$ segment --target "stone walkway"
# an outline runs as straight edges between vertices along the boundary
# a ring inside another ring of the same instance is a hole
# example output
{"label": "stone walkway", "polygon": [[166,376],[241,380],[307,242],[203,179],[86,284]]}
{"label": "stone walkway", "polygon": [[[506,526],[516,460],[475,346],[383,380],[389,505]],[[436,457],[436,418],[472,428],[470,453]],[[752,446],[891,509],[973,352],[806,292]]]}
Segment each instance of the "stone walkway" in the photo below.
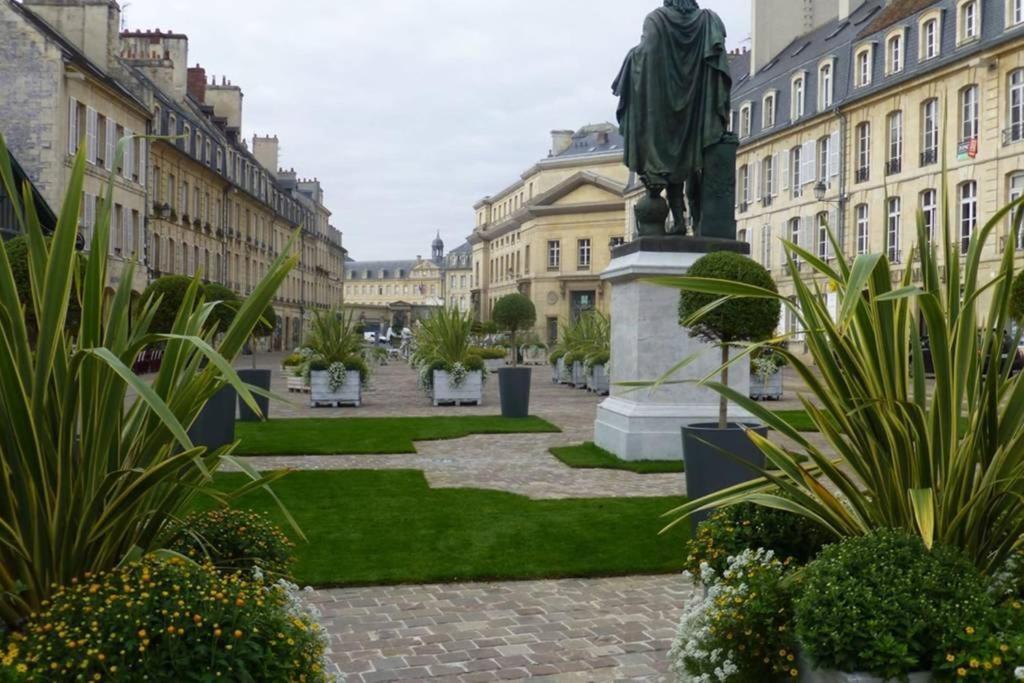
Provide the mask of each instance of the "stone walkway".
{"label": "stone walkway", "polygon": [[668,681],[666,655],[691,586],[678,576],[358,588],[318,591],[312,596],[331,635],[331,659],[350,681],[370,683],[406,680],[448,681],[465,683],[532,678],[542,681]]}
{"label": "stone walkway", "polygon": [[[571,683],[595,681],[667,681],[667,655],[678,619],[692,587],[679,575],[598,579],[347,588],[315,591],[309,597],[319,607],[330,636],[330,658],[347,680],[365,683],[406,680],[472,682],[525,679]],[[683,474],[644,475],[608,470],[573,470],[547,453],[550,447],[592,440],[597,396],[550,383],[550,368],[535,367],[532,388],[532,412],[561,427],[562,434],[477,435],[455,440],[416,443],[417,455],[305,456],[250,458],[250,462],[261,469],[422,469],[432,487],[471,487],[504,490],[535,498],[605,497],[678,495],[686,490]],[[263,356],[258,364],[274,369],[273,391],[292,400],[289,405],[272,405],[274,418],[464,415],[492,415],[499,412],[496,379],[487,383],[482,407],[433,407],[416,385],[415,373],[401,362],[377,369],[363,408],[309,409],[302,394],[287,394],[279,368],[281,356]],[[799,407],[793,400],[772,404],[773,408]]]}

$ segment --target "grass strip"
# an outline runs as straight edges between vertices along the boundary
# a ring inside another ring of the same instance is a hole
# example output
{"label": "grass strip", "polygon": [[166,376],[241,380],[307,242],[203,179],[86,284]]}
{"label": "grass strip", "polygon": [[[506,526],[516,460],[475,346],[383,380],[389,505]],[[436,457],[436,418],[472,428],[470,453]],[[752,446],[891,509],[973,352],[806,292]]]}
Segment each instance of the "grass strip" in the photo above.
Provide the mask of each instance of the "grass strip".
{"label": "grass strip", "polygon": [[560,432],[558,427],[537,417],[517,419],[494,416],[440,416],[434,417],[376,418],[328,418],[280,419],[263,422],[239,422],[236,427],[236,437],[241,441],[236,453],[240,455],[336,455],[416,453],[414,441],[454,439],[476,434],[540,433]]}
{"label": "grass strip", "polygon": [[603,449],[590,442],[579,445],[554,448],[550,449],[551,454],[569,467],[584,469],[605,469],[629,471],[639,474],[676,473],[684,471],[684,464],[682,460],[656,460],[626,461]]}

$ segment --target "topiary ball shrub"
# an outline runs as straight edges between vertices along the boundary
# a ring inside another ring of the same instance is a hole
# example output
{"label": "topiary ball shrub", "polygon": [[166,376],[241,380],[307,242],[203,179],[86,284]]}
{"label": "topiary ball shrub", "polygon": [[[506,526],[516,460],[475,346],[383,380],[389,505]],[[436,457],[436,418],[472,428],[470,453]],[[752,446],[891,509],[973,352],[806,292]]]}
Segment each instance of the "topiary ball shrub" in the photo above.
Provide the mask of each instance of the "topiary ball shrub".
{"label": "topiary ball shrub", "polygon": [[1011,298],[1011,317],[1020,324],[1024,325],[1024,271],[1018,273],[1013,282]]}
{"label": "topiary ball shrub", "polygon": [[907,673],[932,670],[965,630],[986,620],[992,604],[982,577],[970,561],[953,548],[938,546],[929,551],[919,537],[896,530],[880,530],[863,537],[855,537],[825,548],[806,568],[795,606],[797,636],[806,654],[819,669],[847,672],[864,672],[886,679],[902,679]]}
{"label": "topiary ball shrub", "polygon": [[536,321],[536,310],[532,301],[523,294],[511,294],[501,298],[496,302],[492,314],[493,321],[499,328],[513,332],[532,327]]}
{"label": "topiary ball shrub", "polygon": [[283,583],[273,584],[239,573],[228,575],[178,558],[167,560],[146,559],[102,575],[88,576],[56,592],[41,612],[33,615],[11,641],[18,651],[11,666],[27,668],[26,680],[183,681],[303,681],[319,682],[332,680],[325,668],[326,637],[314,614],[294,594],[295,587]]}
{"label": "topiary ball shrub", "polygon": [[145,289],[140,300],[144,304],[161,297],[160,302],[149,330],[154,333],[169,333],[183,304],[185,296],[193,280],[189,277],[177,275],[158,277]]}
{"label": "topiary ball shrub", "polygon": [[270,336],[276,328],[277,324],[277,314],[272,304],[268,304],[262,314],[253,331],[253,336],[257,338],[265,338]]}
{"label": "topiary ball shrub", "polygon": [[223,332],[228,329],[236,317],[241,301],[233,291],[218,283],[210,283],[205,286],[204,291],[206,303],[217,301],[221,302],[210,316],[210,320],[217,322],[219,331]]}
{"label": "topiary ball shrub", "polygon": [[826,544],[835,540],[826,530],[804,517],[796,514],[750,503],[741,503],[714,511],[709,518],[698,524],[696,537],[688,541],[686,568],[693,576],[700,578],[702,565],[706,564],[717,573],[725,571],[729,559],[747,550],[767,549],[786,564],[803,565],[815,558]]}
{"label": "topiary ball shrub", "polygon": [[[747,341],[760,341],[771,337],[777,327],[782,306],[777,299],[745,297],[728,300],[690,326],[690,334],[705,341],[731,343]],[[728,281],[751,285],[773,292],[777,292],[776,284],[768,271],[762,266],[748,257],[734,252],[721,251],[708,254],[697,260],[687,273],[687,277]],[[681,322],[687,320],[700,310],[719,299],[719,295],[684,290],[680,296],[679,313]]]}
{"label": "topiary ball shrub", "polygon": [[259,568],[264,572],[278,576],[289,576],[294,560],[293,553],[294,545],[281,530],[264,516],[248,510],[219,509],[210,511],[192,513],[175,527],[165,544],[166,548],[198,562],[208,561],[220,570],[231,572]]}

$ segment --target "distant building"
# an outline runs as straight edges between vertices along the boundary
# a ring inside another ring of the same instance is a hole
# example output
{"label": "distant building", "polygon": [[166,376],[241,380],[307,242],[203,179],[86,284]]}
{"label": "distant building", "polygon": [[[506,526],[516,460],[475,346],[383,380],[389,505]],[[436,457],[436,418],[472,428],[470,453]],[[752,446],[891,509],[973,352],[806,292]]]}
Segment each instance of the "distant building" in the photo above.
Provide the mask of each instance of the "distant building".
{"label": "distant building", "polygon": [[465,312],[471,310],[472,282],[472,246],[467,241],[444,256],[443,272],[445,299],[448,305],[459,309]]}
{"label": "distant building", "polygon": [[550,155],[527,168],[512,184],[475,204],[476,225],[469,239],[473,252],[472,307],[479,319],[488,321],[496,301],[507,294],[520,292],[531,298],[538,311],[537,333],[550,342],[556,338],[560,321],[566,321],[589,309],[608,310],[608,289],[599,276],[609,263],[611,247],[625,240],[625,207],[623,194],[631,175],[622,162],[622,139],[616,126],[606,123],[586,126],[578,131],[564,130],[553,131]]}

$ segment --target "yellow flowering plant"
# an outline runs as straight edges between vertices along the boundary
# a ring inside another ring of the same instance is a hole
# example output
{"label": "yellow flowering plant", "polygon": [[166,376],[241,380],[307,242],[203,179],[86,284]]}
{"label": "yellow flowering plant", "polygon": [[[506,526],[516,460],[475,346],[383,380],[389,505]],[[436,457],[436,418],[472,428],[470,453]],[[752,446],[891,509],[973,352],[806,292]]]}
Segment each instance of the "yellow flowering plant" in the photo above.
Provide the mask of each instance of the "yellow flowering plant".
{"label": "yellow flowering plant", "polygon": [[250,570],[257,567],[265,573],[280,577],[288,578],[294,561],[294,545],[282,531],[264,515],[250,510],[218,509],[193,513],[174,526],[169,536],[160,545],[198,562],[208,561],[220,571]]}
{"label": "yellow flowering plant", "polygon": [[325,660],[326,636],[317,622],[315,610],[298,596],[297,588],[282,581],[271,583],[252,573],[227,574],[175,557],[164,560],[148,558],[102,574],[84,575],[53,594],[0,651],[0,679],[40,681],[206,681],[210,680],[320,683],[334,679]]}
{"label": "yellow flowering plant", "polygon": [[1019,598],[1011,598],[975,622],[963,625],[942,656],[937,658],[935,672],[948,680],[977,682],[1010,681],[1016,680],[1016,672],[1024,663],[1024,606]]}

